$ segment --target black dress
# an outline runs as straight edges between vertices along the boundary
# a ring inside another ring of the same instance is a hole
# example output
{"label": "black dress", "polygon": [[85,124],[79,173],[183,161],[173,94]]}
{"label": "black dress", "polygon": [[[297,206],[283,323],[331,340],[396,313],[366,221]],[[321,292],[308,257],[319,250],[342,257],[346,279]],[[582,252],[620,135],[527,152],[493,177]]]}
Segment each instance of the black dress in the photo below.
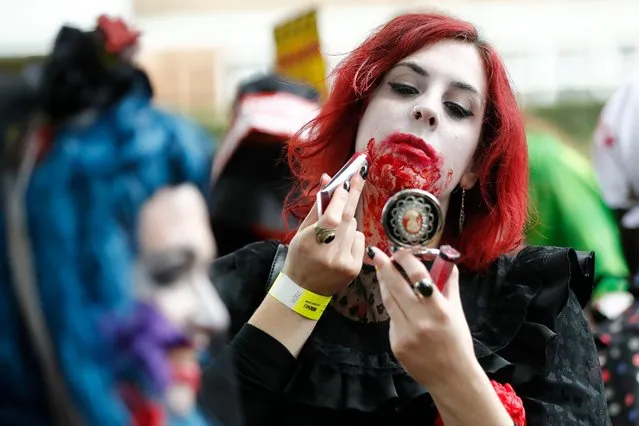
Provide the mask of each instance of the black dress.
{"label": "black dress", "polygon": [[[429,394],[402,369],[390,350],[387,322],[363,324],[344,318],[329,306],[296,360],[278,341],[258,329],[245,323],[263,300],[278,242],[269,241],[253,244],[215,261],[212,270],[213,281],[231,313],[233,339],[219,357],[233,360],[236,373],[228,377],[238,381],[246,425],[303,425],[433,425],[437,410]],[[539,247],[528,247],[514,257],[502,256],[484,274],[462,274],[460,281],[461,297],[473,337],[477,359],[492,380],[512,385],[523,401],[529,426],[589,425],[600,426],[609,424],[596,348],[582,311],[590,296],[593,284],[594,253],[579,253],[571,249]],[[214,393],[216,389],[206,389],[207,376],[225,375],[213,365],[204,371],[204,392]]]}

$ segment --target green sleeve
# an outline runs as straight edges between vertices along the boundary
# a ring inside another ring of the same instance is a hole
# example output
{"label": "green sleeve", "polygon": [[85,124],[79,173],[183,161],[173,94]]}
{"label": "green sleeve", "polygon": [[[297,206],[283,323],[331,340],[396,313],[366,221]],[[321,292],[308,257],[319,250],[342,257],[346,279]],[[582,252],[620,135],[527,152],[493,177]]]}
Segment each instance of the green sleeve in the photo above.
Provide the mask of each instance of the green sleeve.
{"label": "green sleeve", "polygon": [[530,224],[527,230],[527,242],[532,245],[547,245],[573,247],[578,250],[594,250],[596,254],[595,261],[597,286],[595,290],[595,298],[612,291],[621,291],[627,289],[628,269],[623,255],[618,228],[611,213],[602,201],[592,167],[579,153],[551,136],[529,132],[530,184]]}

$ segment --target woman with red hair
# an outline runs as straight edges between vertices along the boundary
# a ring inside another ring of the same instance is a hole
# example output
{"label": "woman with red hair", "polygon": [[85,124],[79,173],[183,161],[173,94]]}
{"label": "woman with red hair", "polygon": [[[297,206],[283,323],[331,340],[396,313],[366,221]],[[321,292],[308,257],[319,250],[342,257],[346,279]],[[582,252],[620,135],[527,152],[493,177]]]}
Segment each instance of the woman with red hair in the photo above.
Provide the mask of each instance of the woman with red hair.
{"label": "woman with red hair", "polygon": [[[580,253],[568,248],[520,247],[527,209],[527,151],[523,121],[502,62],[495,50],[480,39],[473,25],[444,15],[411,14],[397,17],[375,32],[337,67],[331,94],[304,136],[291,139],[287,155],[298,185],[290,194],[284,213],[302,221],[291,241],[257,243],[217,260],[212,269],[216,285],[232,315],[234,339],[221,356],[233,358],[248,425],[349,425],[356,424],[413,425],[603,425],[608,423],[596,351],[582,311],[592,292],[594,253]],[[444,219],[443,232],[430,245],[450,244],[463,255],[442,288],[435,286],[426,264],[406,249],[392,250],[380,220],[384,203],[400,191],[412,188],[428,191],[438,199]],[[337,188],[322,215],[314,205],[316,191],[356,152],[366,152],[370,162],[343,187]]]}

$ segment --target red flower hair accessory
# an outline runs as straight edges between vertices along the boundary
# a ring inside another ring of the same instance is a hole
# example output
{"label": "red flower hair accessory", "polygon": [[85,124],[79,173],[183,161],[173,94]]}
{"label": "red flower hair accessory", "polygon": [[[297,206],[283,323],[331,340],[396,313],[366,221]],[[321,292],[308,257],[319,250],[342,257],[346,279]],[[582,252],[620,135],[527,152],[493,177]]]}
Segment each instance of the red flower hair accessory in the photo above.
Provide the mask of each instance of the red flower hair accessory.
{"label": "red flower hair accessory", "polygon": [[141,32],[132,30],[122,19],[111,18],[105,15],[101,15],[98,19],[98,23],[97,28],[104,34],[105,40],[105,49],[108,53],[115,54],[122,52],[125,49],[136,44]]}

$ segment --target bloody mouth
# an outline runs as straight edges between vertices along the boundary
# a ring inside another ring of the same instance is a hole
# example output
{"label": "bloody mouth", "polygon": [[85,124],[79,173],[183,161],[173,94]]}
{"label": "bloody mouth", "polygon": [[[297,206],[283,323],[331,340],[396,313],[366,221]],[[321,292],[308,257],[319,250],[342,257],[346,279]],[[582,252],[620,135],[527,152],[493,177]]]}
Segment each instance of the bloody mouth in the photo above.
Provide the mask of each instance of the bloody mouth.
{"label": "bloody mouth", "polygon": [[440,160],[440,157],[432,146],[422,139],[417,136],[407,133],[395,132],[388,136],[381,144],[387,144],[392,146],[393,150],[408,157],[417,162],[416,165],[425,166],[436,163]]}
{"label": "bloody mouth", "polygon": [[364,216],[363,229],[368,244],[374,244],[388,253],[388,245],[381,222],[381,215],[383,206],[392,195],[404,189],[415,188],[428,191],[438,197],[446,183],[442,177],[443,159],[434,149],[422,139],[414,135],[398,132],[394,132],[378,144],[372,138],[365,151],[369,158],[369,172],[362,200]]}
{"label": "bloody mouth", "polygon": [[417,188],[426,190],[437,196],[441,189],[442,183],[441,178],[442,174],[443,160],[433,147],[417,136],[399,132],[394,132],[377,145],[372,138],[366,150],[369,160],[369,184],[375,187],[389,197],[399,190],[410,188]]}

